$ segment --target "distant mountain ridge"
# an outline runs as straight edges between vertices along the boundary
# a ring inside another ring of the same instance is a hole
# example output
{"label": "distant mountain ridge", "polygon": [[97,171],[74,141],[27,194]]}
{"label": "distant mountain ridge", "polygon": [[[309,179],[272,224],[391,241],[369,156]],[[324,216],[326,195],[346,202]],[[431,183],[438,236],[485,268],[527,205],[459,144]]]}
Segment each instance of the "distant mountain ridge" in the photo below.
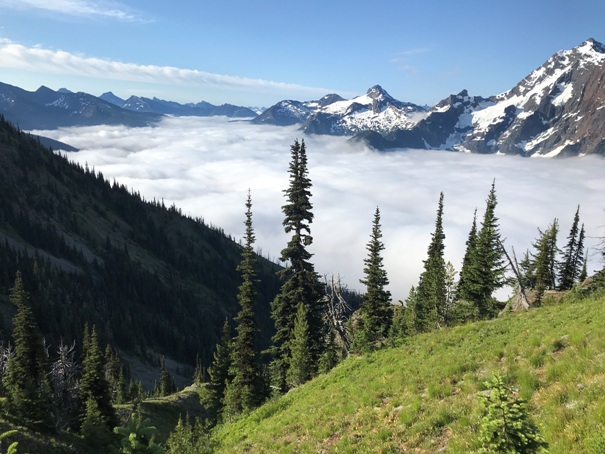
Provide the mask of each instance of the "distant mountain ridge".
{"label": "distant mountain ridge", "polygon": [[252,118],[257,116],[256,112],[246,107],[225,104],[218,106],[205,102],[184,104],[152,98],[132,96],[125,101],[109,91],[98,97],[82,92],[75,93],[65,88],[55,91],[43,85],[33,92],[0,82],[0,113],[9,121],[25,130],[38,129],[52,129],[69,126],[88,126],[105,124],[138,127],[157,123],[164,115],[189,116],[221,116],[245,118]]}
{"label": "distant mountain ridge", "polygon": [[352,135],[366,131],[375,131],[379,133],[388,133],[394,129],[413,126],[425,114],[426,108],[410,103],[397,100],[391,96],[380,85],[375,85],[368,90],[365,95],[358,96],[350,100],[346,100],[336,94],[329,94],[319,100],[304,102],[289,100],[282,101],[271,107],[251,121],[257,124],[291,125],[299,123],[303,132],[311,134]]}
{"label": "distant mountain ridge", "polygon": [[155,97],[151,98],[132,96],[125,100],[117,96],[111,92],[101,94],[100,98],[117,106],[130,111],[152,113],[165,115],[188,116],[222,116],[244,118],[253,118],[257,116],[256,112],[249,108],[230,104],[225,104],[218,106],[205,102],[181,104],[176,102],[162,100]]}
{"label": "distant mountain ridge", "polygon": [[44,86],[33,92],[0,82],[0,113],[8,120],[23,129],[53,129],[66,126],[86,126],[104,124],[121,124],[134,127],[147,125],[159,121],[162,115],[149,112],[133,112],[122,109],[104,100],[86,93],[74,93],[64,89],[56,91]]}

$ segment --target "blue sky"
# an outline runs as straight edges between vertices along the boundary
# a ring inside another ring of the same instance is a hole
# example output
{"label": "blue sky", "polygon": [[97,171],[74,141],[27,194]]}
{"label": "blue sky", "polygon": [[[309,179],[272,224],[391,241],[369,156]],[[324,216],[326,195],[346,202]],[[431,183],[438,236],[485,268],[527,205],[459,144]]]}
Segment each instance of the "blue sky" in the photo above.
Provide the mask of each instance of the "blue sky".
{"label": "blue sky", "polygon": [[0,0],[0,81],[33,90],[44,84],[54,89],[64,87],[97,95],[110,90],[123,98],[133,94],[185,102],[205,101],[267,107],[282,99],[312,100],[334,91],[347,99],[363,93],[377,83],[399,100],[432,105],[451,94],[467,88],[472,95],[490,96],[506,91],[558,50],[573,48],[589,37],[605,41],[605,3],[601,0],[510,0],[506,2],[463,0],[367,0],[308,0],[303,2],[268,0],[175,1],[157,0]]}

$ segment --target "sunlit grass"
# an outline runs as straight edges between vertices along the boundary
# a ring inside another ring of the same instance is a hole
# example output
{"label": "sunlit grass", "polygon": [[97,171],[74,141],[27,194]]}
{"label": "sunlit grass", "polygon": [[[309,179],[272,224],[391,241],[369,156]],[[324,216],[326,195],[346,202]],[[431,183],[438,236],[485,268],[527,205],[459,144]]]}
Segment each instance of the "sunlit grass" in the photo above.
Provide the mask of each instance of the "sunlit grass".
{"label": "sunlit grass", "polygon": [[603,297],[591,297],[583,301],[572,295],[562,302],[552,303],[526,313],[511,314],[498,319],[433,332],[409,339],[399,347],[379,351],[367,356],[350,358],[332,371],[281,397],[268,403],[244,419],[218,429],[215,435],[222,452],[398,452],[404,451],[468,453],[478,448],[477,436],[482,410],[477,394],[485,389],[483,383],[498,371],[511,387],[529,402],[531,413],[549,444],[551,453],[593,453],[605,446],[605,438],[602,434],[605,426],[605,314]]}

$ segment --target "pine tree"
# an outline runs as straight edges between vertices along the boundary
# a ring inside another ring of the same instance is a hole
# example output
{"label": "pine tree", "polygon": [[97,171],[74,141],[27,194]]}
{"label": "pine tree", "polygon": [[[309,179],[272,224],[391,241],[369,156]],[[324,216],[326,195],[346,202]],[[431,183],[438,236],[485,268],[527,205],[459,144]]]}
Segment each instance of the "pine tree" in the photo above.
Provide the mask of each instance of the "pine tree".
{"label": "pine tree", "polygon": [[53,428],[51,387],[48,378],[50,369],[42,338],[32,311],[28,303],[28,295],[25,290],[20,272],[15,277],[15,284],[11,291],[10,300],[16,306],[17,311],[13,319],[13,339],[15,348],[14,354],[6,367],[6,371],[3,378],[3,383],[7,393],[6,408],[9,415],[32,428],[39,430],[49,430]]}
{"label": "pine tree", "polygon": [[298,306],[292,338],[290,342],[290,357],[289,366],[286,379],[289,387],[296,387],[306,382],[311,378],[312,368],[310,350],[311,335],[308,320],[307,307],[301,301]]}
{"label": "pine tree", "polygon": [[280,260],[286,263],[286,267],[278,273],[284,282],[279,293],[272,303],[271,314],[274,321],[276,332],[272,339],[273,343],[271,350],[272,356],[271,369],[274,388],[283,393],[287,389],[286,378],[290,357],[290,343],[292,339],[298,304],[302,303],[307,307],[308,321],[311,335],[310,348],[312,375],[317,371],[317,364],[323,350],[323,343],[325,331],[324,326],[323,307],[321,301],[321,287],[313,265],[309,260],[313,256],[305,249],[313,243],[310,233],[310,224],[313,219],[310,188],[311,182],[308,176],[306,151],[304,141],[296,141],[291,147],[291,161],[289,166],[290,180],[289,188],[284,191],[288,201],[282,208],[285,218],[283,222],[285,232],[293,235],[281,253]]}
{"label": "pine tree", "polygon": [[359,310],[359,317],[355,333],[354,343],[356,347],[362,351],[368,351],[387,338],[391,326],[393,314],[391,306],[391,293],[384,288],[389,284],[381,253],[384,249],[384,245],[381,240],[382,236],[380,221],[380,212],[378,206],[375,211],[370,240],[366,247],[368,255],[364,262],[364,272],[365,278],[359,281],[366,286],[366,291],[362,296],[363,301]]}
{"label": "pine tree", "polygon": [[106,348],[104,356],[105,360],[104,369],[105,373],[105,377],[110,387],[110,392],[112,404],[121,404],[124,399],[124,380],[123,367],[120,359],[116,351],[108,344]]}
{"label": "pine tree", "polygon": [[241,261],[237,268],[242,277],[242,283],[239,288],[238,299],[240,310],[235,319],[237,335],[234,340],[231,373],[233,379],[226,392],[224,412],[232,416],[251,410],[261,403],[263,398],[262,393],[263,389],[257,349],[257,325],[254,304],[257,294],[255,287],[258,281],[255,269],[255,255],[253,249],[255,238],[252,221],[252,204],[250,192],[248,192],[246,206],[245,235]]}
{"label": "pine tree", "polygon": [[220,422],[221,413],[225,394],[226,384],[230,382],[233,378],[230,373],[231,368],[232,350],[232,343],[231,328],[228,320],[225,320],[222,333],[221,340],[216,346],[213,363],[209,370],[210,380],[205,389],[205,395],[203,400],[210,415],[210,418],[213,423]]}
{"label": "pine tree", "polygon": [[443,325],[444,321],[444,313],[446,293],[445,284],[445,276],[444,245],[445,236],[442,223],[443,211],[443,194],[441,192],[438,206],[435,230],[428,248],[427,258],[424,262],[424,270],[420,277],[420,281],[416,290],[415,321],[417,332],[424,332]]}
{"label": "pine tree", "polygon": [[[84,402],[91,400],[95,402],[96,409],[91,407],[93,413],[98,409],[100,415],[107,426],[111,429],[117,424],[117,419],[114,408],[111,403],[110,387],[105,377],[104,360],[99,344],[96,328],[93,326],[91,334],[86,343],[87,344],[86,355],[83,362],[82,376],[80,382],[80,391],[81,401]],[[86,412],[83,418],[86,419]]]}
{"label": "pine tree", "polygon": [[492,296],[494,291],[503,286],[505,282],[504,276],[505,268],[504,254],[499,230],[498,219],[495,213],[495,209],[497,205],[497,199],[495,189],[494,181],[486,201],[486,208],[481,226],[477,236],[475,247],[468,258],[468,265],[465,269],[458,289],[460,299],[468,300],[476,306],[479,318],[488,318],[497,314],[500,309]]}
{"label": "pine tree", "polygon": [[583,253],[583,245],[579,245],[579,211],[580,207],[578,205],[574,218],[570,232],[568,237],[568,241],[563,251],[563,257],[559,265],[559,273],[558,277],[559,283],[558,290],[567,290],[571,289],[577,278],[581,270],[582,260],[578,261],[577,256],[578,252]]}

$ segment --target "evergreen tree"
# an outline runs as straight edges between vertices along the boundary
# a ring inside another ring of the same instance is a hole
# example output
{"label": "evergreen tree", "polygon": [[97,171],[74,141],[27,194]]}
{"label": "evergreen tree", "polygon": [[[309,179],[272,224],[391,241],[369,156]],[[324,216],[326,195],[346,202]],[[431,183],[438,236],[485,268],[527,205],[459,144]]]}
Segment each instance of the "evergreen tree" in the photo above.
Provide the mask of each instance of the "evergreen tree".
{"label": "evergreen tree", "polygon": [[167,441],[167,454],[212,454],[214,451],[214,444],[209,432],[207,424],[202,423],[199,418],[195,418],[195,422],[191,424],[187,417],[184,422],[180,416],[177,425],[170,435]]}
{"label": "evergreen tree", "polygon": [[483,446],[479,453],[532,453],[543,452],[548,446],[535,424],[529,417],[525,400],[511,395],[511,391],[504,383],[500,376],[495,376],[491,382],[485,383],[489,390],[489,395],[481,397],[484,408],[484,415],[482,420],[479,438]]}
{"label": "evergreen tree", "polygon": [[310,224],[313,219],[310,188],[311,182],[308,176],[306,151],[304,141],[296,141],[291,147],[291,159],[289,167],[289,188],[284,191],[288,202],[281,208],[285,216],[283,224],[286,233],[291,233],[292,237],[281,253],[280,260],[286,263],[286,267],[279,272],[283,282],[280,292],[272,302],[271,315],[274,321],[276,332],[272,339],[273,343],[271,350],[272,356],[271,368],[273,385],[280,392],[287,390],[286,377],[290,359],[290,343],[292,339],[298,304],[305,304],[309,320],[310,338],[310,360],[312,367],[311,376],[317,372],[317,365],[324,347],[323,342],[325,333],[323,320],[324,310],[321,299],[321,286],[313,265],[310,261],[312,254],[305,249],[313,243],[310,233]]}
{"label": "evergreen tree", "polygon": [[583,253],[583,245],[579,245],[579,211],[580,207],[578,205],[569,235],[567,243],[563,251],[563,257],[559,265],[559,273],[558,277],[559,283],[558,290],[567,290],[571,289],[580,273],[582,264],[582,260],[578,261],[577,256],[578,252]]}
{"label": "evergreen tree", "polygon": [[[117,418],[111,402],[110,388],[105,376],[103,356],[99,344],[96,328],[93,326],[91,334],[87,341],[87,346],[86,355],[83,362],[83,367],[82,376],[80,382],[80,394],[82,402],[94,401],[96,408],[91,407],[91,413],[98,411],[105,424],[111,429],[117,424]],[[88,402],[84,418],[85,420],[88,413]]]}
{"label": "evergreen tree", "polygon": [[249,191],[246,206],[245,235],[241,261],[237,268],[242,277],[242,283],[239,288],[238,299],[240,310],[235,319],[237,334],[234,341],[231,371],[233,379],[228,388],[225,400],[225,412],[232,416],[251,410],[261,403],[263,389],[257,350],[257,325],[254,304],[257,294],[255,287],[258,281],[256,277],[255,265],[256,261],[253,246],[255,239],[252,221],[252,203]]}
{"label": "evergreen tree", "polygon": [[116,351],[108,344],[105,351],[105,363],[104,365],[105,377],[109,385],[112,404],[121,404],[124,399],[124,385],[125,387],[123,368],[121,361]]}
{"label": "evergreen tree", "polygon": [[477,237],[477,210],[475,209],[473,218],[473,222],[466,243],[466,249],[460,272],[456,297],[457,300],[469,300],[473,297],[469,293],[469,287],[466,282],[470,279],[468,274],[471,273],[472,264],[476,257]]}
{"label": "evergreen tree", "polygon": [[160,396],[168,396],[176,391],[176,386],[174,380],[172,376],[169,372],[166,366],[164,357],[162,357],[160,367],[161,371],[160,382],[159,386]]}
{"label": "evergreen tree", "polygon": [[486,201],[486,208],[480,230],[477,235],[476,246],[472,249],[468,258],[468,265],[461,274],[463,278],[458,287],[459,298],[467,300],[476,306],[479,318],[488,318],[497,314],[500,309],[492,296],[493,292],[504,285],[505,262],[498,222],[495,212],[497,201],[495,189],[494,181]]}
{"label": "evergreen tree", "polygon": [[205,393],[203,400],[213,423],[220,422],[221,411],[225,394],[226,384],[232,380],[230,372],[231,368],[232,348],[231,328],[227,319],[223,326],[222,336],[220,342],[216,346],[213,363],[209,370],[210,380],[205,389]]}
{"label": "evergreen tree", "polygon": [[48,375],[50,371],[48,359],[44,347],[43,341],[32,311],[28,303],[28,295],[25,290],[20,272],[15,277],[15,284],[11,291],[10,300],[16,306],[17,311],[13,319],[13,328],[14,354],[6,366],[3,382],[7,395],[5,408],[9,416],[16,418],[20,422],[38,430],[49,430],[53,427],[52,408],[52,395]]}
{"label": "evergreen tree", "polygon": [[286,377],[288,386],[292,388],[300,385],[311,379],[312,368],[310,350],[310,328],[308,322],[308,318],[307,307],[301,302],[298,306],[295,322],[292,339],[290,343],[290,357],[289,366]]}
{"label": "evergreen tree", "polygon": [[555,268],[557,248],[556,243],[556,239],[558,231],[558,221],[555,219],[549,228],[544,232],[540,232],[540,237],[533,245],[536,251],[531,264],[529,274],[533,282],[535,282],[534,288],[537,292],[534,304],[538,306],[541,302],[545,290],[551,290],[555,288]]}
{"label": "evergreen tree", "polygon": [[442,224],[443,208],[443,194],[441,192],[438,206],[435,230],[428,248],[427,258],[424,262],[424,270],[420,277],[420,281],[416,290],[415,305],[415,328],[417,332],[424,332],[443,325],[446,296],[445,281],[444,241],[445,237]]}
{"label": "evergreen tree", "polygon": [[392,321],[393,314],[391,306],[391,293],[384,288],[389,284],[381,253],[384,249],[384,245],[381,240],[382,236],[380,221],[380,212],[378,206],[375,211],[370,240],[366,247],[368,255],[364,262],[364,272],[365,278],[359,281],[366,286],[366,291],[362,296],[363,301],[359,310],[359,318],[355,332],[354,343],[357,348],[366,352],[387,338]]}

